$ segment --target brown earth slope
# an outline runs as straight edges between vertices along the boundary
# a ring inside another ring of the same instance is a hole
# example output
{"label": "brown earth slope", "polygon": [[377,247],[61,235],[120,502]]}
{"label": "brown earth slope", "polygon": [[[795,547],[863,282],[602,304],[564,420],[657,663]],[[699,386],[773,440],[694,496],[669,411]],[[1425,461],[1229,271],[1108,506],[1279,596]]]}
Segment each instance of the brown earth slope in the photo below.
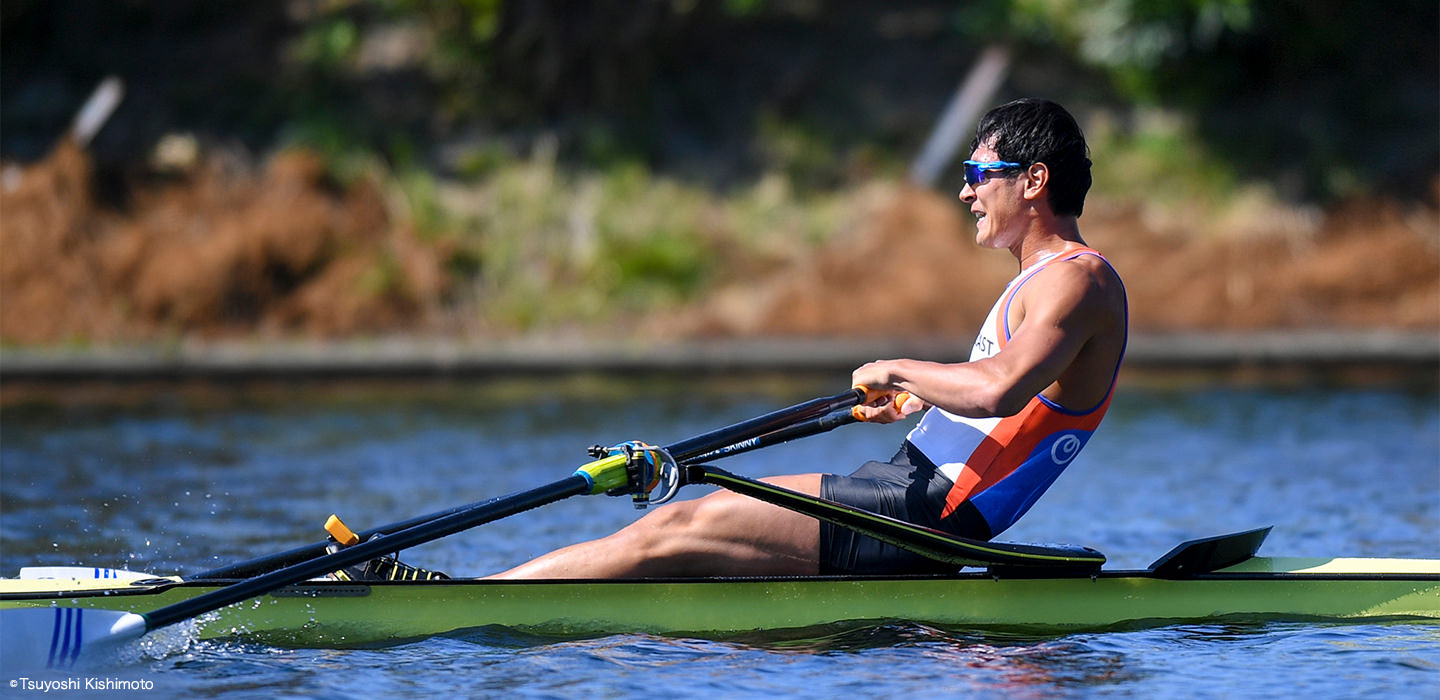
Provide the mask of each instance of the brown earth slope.
{"label": "brown earth slope", "polygon": [[145,341],[182,335],[299,334],[326,336],[405,329],[421,325],[439,304],[446,285],[436,250],[421,244],[405,221],[393,221],[379,188],[366,182],[340,189],[327,182],[319,159],[300,152],[279,153],[257,173],[213,161],[181,180],[137,189],[123,212],[99,205],[93,192],[90,161],[81,149],[64,143],[48,159],[26,169],[6,169],[0,195],[0,335],[6,342]]}
{"label": "brown earth slope", "polygon": [[[83,150],[64,144],[34,167],[6,167],[0,185],[0,339],[7,343],[142,342],[188,337],[341,337],[404,332],[463,335],[449,292],[459,281],[446,276],[443,245],[421,240],[373,182],[341,186],[327,180],[318,158],[298,152],[279,153],[258,169],[213,161],[200,164],[187,175],[135,188],[123,209],[100,204],[93,192],[91,166]],[[1106,252],[1128,282],[1134,328],[1153,331],[1282,328],[1367,328],[1440,329],[1440,215],[1434,205],[1405,209],[1389,203],[1357,202],[1336,208],[1303,233],[1267,233],[1261,224],[1233,236],[1158,230],[1138,208],[1095,201],[1081,220],[1088,242]],[[972,333],[1014,268],[1006,253],[978,249],[973,242],[973,219],[950,197],[925,190],[879,188],[869,214],[817,254],[756,280],[742,275],[695,307],[667,313],[663,323],[641,324],[687,335],[935,336]]]}
{"label": "brown earth slope", "polygon": [[[1440,328],[1440,217],[1434,207],[1406,211],[1389,203],[1356,202],[1335,209],[1305,236],[1250,231],[1238,236],[1192,236],[1155,230],[1135,207],[1109,206],[1096,202],[1080,220],[1087,242],[1105,252],[1127,281],[1134,329],[1145,331],[1246,330],[1282,328]],[[928,190],[899,191],[859,228],[814,259],[770,280],[734,286],[706,308],[690,328],[699,334],[924,335],[973,333],[1016,268],[1013,259],[1003,251],[982,250],[973,243],[974,222],[958,202]]]}

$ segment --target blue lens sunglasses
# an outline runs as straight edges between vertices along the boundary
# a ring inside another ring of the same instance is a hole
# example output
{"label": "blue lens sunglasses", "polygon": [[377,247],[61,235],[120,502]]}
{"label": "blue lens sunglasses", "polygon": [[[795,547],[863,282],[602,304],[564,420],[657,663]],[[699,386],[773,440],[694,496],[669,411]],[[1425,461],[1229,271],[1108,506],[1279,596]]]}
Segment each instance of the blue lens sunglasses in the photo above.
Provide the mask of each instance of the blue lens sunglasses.
{"label": "blue lens sunglasses", "polygon": [[972,187],[986,182],[988,178],[986,172],[991,171],[1004,171],[1025,168],[1024,164],[1005,161],[992,161],[986,162],[967,160],[963,162],[964,168],[964,181]]}

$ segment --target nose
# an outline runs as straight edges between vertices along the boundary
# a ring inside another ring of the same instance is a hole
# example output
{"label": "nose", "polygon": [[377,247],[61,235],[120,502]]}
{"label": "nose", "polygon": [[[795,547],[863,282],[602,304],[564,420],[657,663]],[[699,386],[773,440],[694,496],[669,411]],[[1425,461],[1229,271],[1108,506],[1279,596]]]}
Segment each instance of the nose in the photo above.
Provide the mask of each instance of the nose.
{"label": "nose", "polygon": [[958,198],[963,202],[968,204],[972,202],[976,199],[976,195],[972,186],[967,181],[963,186],[958,195]]}

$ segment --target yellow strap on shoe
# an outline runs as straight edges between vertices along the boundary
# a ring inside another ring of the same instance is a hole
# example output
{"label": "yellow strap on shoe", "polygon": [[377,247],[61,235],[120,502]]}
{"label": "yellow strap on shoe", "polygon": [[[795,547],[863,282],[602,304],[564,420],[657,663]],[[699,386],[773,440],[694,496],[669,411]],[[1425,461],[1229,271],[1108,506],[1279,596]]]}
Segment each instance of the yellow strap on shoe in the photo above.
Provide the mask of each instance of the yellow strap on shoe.
{"label": "yellow strap on shoe", "polygon": [[335,541],[344,546],[351,546],[356,544],[360,541],[359,537],[342,522],[336,514],[331,514],[324,525],[325,529]]}

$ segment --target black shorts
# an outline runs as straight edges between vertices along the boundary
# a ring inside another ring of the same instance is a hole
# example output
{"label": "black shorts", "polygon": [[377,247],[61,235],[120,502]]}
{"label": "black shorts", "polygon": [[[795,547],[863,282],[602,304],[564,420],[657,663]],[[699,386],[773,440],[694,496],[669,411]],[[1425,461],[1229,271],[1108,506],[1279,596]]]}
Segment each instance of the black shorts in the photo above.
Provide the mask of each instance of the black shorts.
{"label": "black shorts", "polygon": [[[907,440],[889,462],[869,461],[849,476],[822,474],[821,494],[824,498],[966,538],[987,540],[992,536],[988,524],[968,500],[947,518],[941,518],[946,496],[954,484]],[[820,573],[825,574],[892,574],[949,572],[959,567],[935,561],[857,533],[845,527],[822,521],[820,525]]]}

